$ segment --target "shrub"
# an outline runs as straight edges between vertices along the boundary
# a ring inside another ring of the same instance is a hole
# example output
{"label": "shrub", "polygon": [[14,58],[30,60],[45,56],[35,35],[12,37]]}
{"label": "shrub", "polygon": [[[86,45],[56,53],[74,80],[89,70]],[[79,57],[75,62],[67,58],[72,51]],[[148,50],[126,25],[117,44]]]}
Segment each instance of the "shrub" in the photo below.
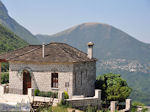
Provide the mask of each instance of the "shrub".
{"label": "shrub", "polygon": [[142,107],[142,111],[140,112],[147,112],[147,108],[143,107],[145,106],[143,103],[134,101],[133,103],[132,101],[132,112],[137,112],[137,107],[140,106]]}
{"label": "shrub", "polygon": [[9,83],[9,73],[2,73],[1,78],[1,82],[2,84],[6,84]]}
{"label": "shrub", "polygon": [[65,90],[64,95],[64,99],[69,99],[69,96],[67,92]]}
{"label": "shrub", "polygon": [[37,96],[39,96],[40,91],[38,90],[40,89],[35,89],[34,91],[34,95]]}
{"label": "shrub", "polygon": [[39,89],[35,89],[34,94],[36,96],[49,97],[50,97],[58,98],[58,93],[54,92],[49,92],[51,91],[47,92],[41,91]]}

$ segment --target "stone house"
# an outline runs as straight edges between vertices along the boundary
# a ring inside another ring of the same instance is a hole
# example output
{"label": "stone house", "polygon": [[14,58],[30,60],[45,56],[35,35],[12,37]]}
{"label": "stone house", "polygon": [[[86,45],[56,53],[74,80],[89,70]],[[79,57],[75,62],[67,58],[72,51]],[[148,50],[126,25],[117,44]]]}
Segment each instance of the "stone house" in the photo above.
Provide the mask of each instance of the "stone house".
{"label": "stone house", "polygon": [[0,64],[1,66],[1,62],[8,62],[9,64],[9,91],[10,93],[21,94],[27,94],[27,89],[29,88],[38,89],[41,91],[49,91],[62,92],[67,91],[71,99],[73,95],[74,96],[83,95],[86,97],[90,96],[94,96],[95,92],[95,88],[96,72],[96,60],[93,56],[93,47],[94,43],[90,42],[88,44],[87,54],[71,46],[64,43],[58,43],[54,42],[46,45],[31,45],[0,55]]}

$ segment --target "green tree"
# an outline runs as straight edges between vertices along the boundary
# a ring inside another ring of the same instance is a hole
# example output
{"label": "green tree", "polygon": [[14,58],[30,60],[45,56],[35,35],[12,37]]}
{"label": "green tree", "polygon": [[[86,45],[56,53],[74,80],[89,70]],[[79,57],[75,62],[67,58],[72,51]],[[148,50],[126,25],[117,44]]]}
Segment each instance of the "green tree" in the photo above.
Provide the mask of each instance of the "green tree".
{"label": "green tree", "polygon": [[1,82],[2,84],[6,84],[9,83],[9,73],[7,72],[3,73],[1,75]]}
{"label": "green tree", "polygon": [[128,85],[126,81],[127,80],[122,79],[120,74],[115,74],[110,73],[106,74],[97,76],[96,82],[95,87],[96,85],[96,89],[101,89],[102,91],[102,100],[105,101],[120,101],[120,102],[125,100],[130,94],[131,93],[131,89]]}

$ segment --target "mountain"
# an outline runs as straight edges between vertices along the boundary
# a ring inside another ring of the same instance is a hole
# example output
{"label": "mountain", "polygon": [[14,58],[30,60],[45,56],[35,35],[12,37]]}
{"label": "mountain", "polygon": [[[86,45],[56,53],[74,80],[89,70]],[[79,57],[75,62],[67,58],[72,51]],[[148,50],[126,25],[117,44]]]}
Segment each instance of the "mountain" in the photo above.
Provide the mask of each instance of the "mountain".
{"label": "mountain", "polygon": [[31,44],[38,44],[39,42],[34,35],[30,34],[32,33],[30,32],[22,26],[15,21],[15,20],[10,17],[6,8],[0,0],[0,24],[4,25],[6,27],[19,36],[26,41]]}
{"label": "mountain", "polygon": [[0,24],[0,54],[4,52],[11,51],[17,48],[20,48],[25,46],[29,44],[15,34],[9,30],[5,27]]}
{"label": "mountain", "polygon": [[[148,105],[150,105],[150,95],[147,94],[150,93],[149,83],[150,85],[150,57],[149,59],[150,53],[150,44],[147,44],[137,40],[131,36],[124,32],[110,25],[99,23],[85,23],[73,27],[66,30],[53,35],[37,35],[37,37],[41,43],[43,42],[48,43],[53,41],[60,42],[64,42],[86,52],[87,50],[87,43],[91,41],[95,44],[94,49],[94,56],[98,59],[97,66],[97,74],[101,74],[109,72],[118,73],[119,73],[126,79],[129,84],[133,89],[133,91],[131,97],[135,100],[141,101]],[[140,93],[140,95],[136,94]]]}

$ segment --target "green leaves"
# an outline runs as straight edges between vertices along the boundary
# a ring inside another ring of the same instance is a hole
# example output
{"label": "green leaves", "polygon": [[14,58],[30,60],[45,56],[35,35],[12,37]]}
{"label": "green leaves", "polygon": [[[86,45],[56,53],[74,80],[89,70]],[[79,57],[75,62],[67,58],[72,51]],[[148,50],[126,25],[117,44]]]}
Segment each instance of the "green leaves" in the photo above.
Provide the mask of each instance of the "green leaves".
{"label": "green leaves", "polygon": [[28,42],[26,42],[16,35],[6,28],[0,24],[0,53],[14,50],[14,49],[22,47],[28,44],[26,43]]}
{"label": "green leaves", "polygon": [[129,96],[131,92],[131,88],[129,86],[128,88],[127,82],[123,79],[122,79],[120,74],[116,74],[108,73],[109,74],[99,75],[97,78],[96,83],[96,87],[97,89],[101,89],[102,91],[102,100],[107,101],[123,101]]}
{"label": "green leaves", "polygon": [[1,75],[1,82],[2,84],[6,84],[9,83],[9,73],[7,72],[3,73]]}

